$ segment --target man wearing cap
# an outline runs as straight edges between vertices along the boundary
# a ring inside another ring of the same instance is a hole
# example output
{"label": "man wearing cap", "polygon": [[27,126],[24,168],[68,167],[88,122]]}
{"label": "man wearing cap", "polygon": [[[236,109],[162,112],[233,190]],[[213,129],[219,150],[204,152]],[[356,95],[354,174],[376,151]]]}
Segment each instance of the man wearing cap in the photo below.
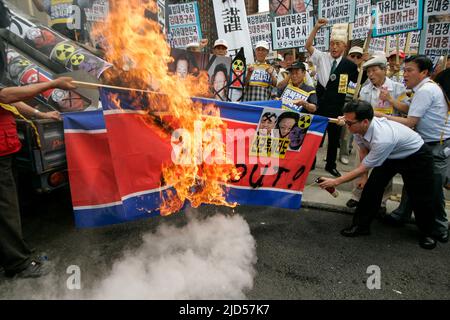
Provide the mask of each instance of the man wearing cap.
{"label": "man wearing cap", "polygon": [[[433,235],[439,242],[448,242],[449,235],[448,226],[448,221],[445,209],[445,199],[443,189],[446,175],[446,171],[449,161],[447,155],[447,151],[450,146],[450,124],[448,120],[448,106],[443,92],[441,88],[429,78],[431,72],[433,67],[432,61],[426,56],[412,56],[405,60],[404,78],[407,87],[412,90],[414,94],[412,98],[407,117],[406,118],[378,113],[377,116],[383,116],[391,120],[399,122],[411,128],[414,128],[432,151],[434,162],[434,170],[433,175],[435,183],[435,195],[433,201],[434,207],[429,208],[434,212],[436,218],[433,227]],[[411,215],[412,211],[411,204],[415,200],[408,194],[409,190],[404,189],[402,195],[402,199],[399,207],[390,215],[385,218],[386,223],[401,225]]]}
{"label": "man wearing cap", "polygon": [[[304,83],[304,79],[306,74],[306,66],[301,62],[297,62],[288,67],[289,75],[277,85],[278,91],[278,95],[283,101],[283,107],[297,111],[309,113],[314,113],[317,109],[317,97],[315,88]],[[289,101],[297,101],[293,103]]]}
{"label": "man wearing cap", "polygon": [[[331,34],[330,49],[329,53],[322,52],[313,46],[313,41],[319,29],[327,24],[327,19],[320,18],[314,27],[306,42],[305,46],[309,53],[311,61],[315,64],[318,80],[317,86],[318,104],[317,114],[328,117],[337,117],[342,115],[342,108],[345,102],[347,91],[349,81],[357,82],[358,74],[357,66],[351,61],[347,59],[343,56],[347,43],[347,26],[335,25]],[[337,124],[329,123],[327,128],[328,138],[328,145],[325,170],[337,177],[342,176],[336,168],[337,151],[339,144],[341,129]]]}
{"label": "man wearing cap", "polygon": [[277,83],[277,75],[275,69],[271,65],[266,63],[266,58],[269,52],[269,44],[265,41],[259,41],[255,47],[255,53],[256,61],[254,64],[250,64],[247,68],[247,75],[245,81],[245,89],[243,101],[262,101],[269,100],[271,95],[272,87],[275,87]]}
{"label": "man wearing cap", "polygon": [[217,39],[214,44],[213,50],[213,54],[217,56],[225,56],[227,55],[228,45],[226,41],[222,39]]}
{"label": "man wearing cap", "polygon": [[[362,87],[359,98],[371,104],[375,112],[382,112],[380,113],[400,116],[408,112],[410,101],[406,93],[406,89],[402,84],[393,81],[386,76],[387,68],[387,59],[383,56],[375,56],[363,64],[363,68],[367,74],[370,82]],[[352,197],[347,203],[347,207],[355,207],[361,196],[361,192],[366,181],[365,179],[361,179],[356,188],[352,193]],[[392,191],[392,182],[386,188],[384,193],[380,211],[382,213],[386,213],[386,202]]]}
{"label": "man wearing cap", "polygon": [[387,57],[389,64],[389,70],[387,76],[397,82],[404,83],[403,72],[403,64],[405,57],[405,53],[401,50],[399,50],[398,55],[398,64],[397,61],[397,50],[395,50],[390,52],[389,56]]}

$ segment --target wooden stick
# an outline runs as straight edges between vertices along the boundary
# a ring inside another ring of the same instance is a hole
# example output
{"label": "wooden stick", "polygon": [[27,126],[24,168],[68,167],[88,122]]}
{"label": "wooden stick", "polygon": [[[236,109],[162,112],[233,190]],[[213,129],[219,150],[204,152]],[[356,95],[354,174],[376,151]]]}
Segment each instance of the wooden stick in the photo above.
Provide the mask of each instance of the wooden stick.
{"label": "wooden stick", "polygon": [[[375,21],[375,17],[372,17],[369,29],[366,40],[364,44],[363,51],[363,55],[368,53],[368,51],[372,36],[372,29]],[[356,88],[355,87],[355,92],[353,96],[353,100],[357,100],[358,98],[361,87],[362,78],[364,70],[363,70],[362,66],[361,66],[359,71]]]}
{"label": "wooden stick", "polygon": [[447,63],[448,59],[448,55],[445,55],[443,61],[442,70],[445,70],[446,68]]}
{"label": "wooden stick", "polygon": [[399,59],[399,43],[400,39],[399,38],[399,34],[396,34],[396,63],[398,66],[400,62]]}
{"label": "wooden stick", "polygon": [[81,87],[92,88],[107,88],[121,90],[127,91],[131,91],[147,93],[161,94],[163,94],[158,92],[149,90],[131,88],[115,86],[100,84],[87,82],[77,81],[73,80],[72,83]]}
{"label": "wooden stick", "polygon": [[407,35],[405,47],[405,56],[409,56],[410,54],[411,41],[412,33],[410,32],[408,32]]}

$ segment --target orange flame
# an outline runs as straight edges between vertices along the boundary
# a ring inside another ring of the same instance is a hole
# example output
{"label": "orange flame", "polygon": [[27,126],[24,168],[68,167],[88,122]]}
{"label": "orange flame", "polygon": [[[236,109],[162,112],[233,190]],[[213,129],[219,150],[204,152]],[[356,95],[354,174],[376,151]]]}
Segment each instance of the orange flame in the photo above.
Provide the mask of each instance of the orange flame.
{"label": "orange flame", "polygon": [[[219,117],[205,117],[202,113],[202,107],[193,103],[191,96],[209,96],[208,74],[202,71],[198,77],[190,75],[183,79],[175,75],[169,74],[168,65],[173,60],[170,55],[170,48],[163,35],[157,22],[144,17],[145,9],[155,13],[158,7],[155,0],[146,1],[140,0],[112,0],[110,4],[110,12],[106,22],[95,26],[94,36],[104,38],[107,48],[105,58],[116,67],[106,73],[105,78],[107,82],[135,88],[152,90],[156,93],[149,95],[151,105],[146,122],[152,122],[156,119],[155,113],[161,111],[171,116],[159,118],[166,123],[166,128],[182,128],[193,135],[195,134],[195,123],[201,122],[204,130],[224,130],[225,125]],[[192,206],[196,207],[203,203],[231,206],[236,206],[225,200],[223,185],[229,178],[230,173],[236,175],[235,167],[229,161],[225,161],[221,164],[208,164],[195,162],[195,146],[191,145],[182,155],[191,157],[189,164],[172,164],[163,166],[162,171],[165,184],[175,188],[176,194],[168,192],[163,202],[160,208],[161,215],[168,215],[181,209],[185,200],[189,200]],[[202,149],[208,149],[214,141],[203,138],[200,144]],[[225,154],[225,147],[223,143],[214,152]]]}

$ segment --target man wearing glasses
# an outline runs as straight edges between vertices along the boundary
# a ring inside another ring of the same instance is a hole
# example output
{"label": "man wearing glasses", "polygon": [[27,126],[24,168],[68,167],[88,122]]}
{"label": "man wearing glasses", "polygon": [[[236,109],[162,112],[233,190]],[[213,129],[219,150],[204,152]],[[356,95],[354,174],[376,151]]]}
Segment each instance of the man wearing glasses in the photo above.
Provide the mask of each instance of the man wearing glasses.
{"label": "man wearing glasses", "polygon": [[[434,211],[430,210],[433,206],[434,185],[433,168],[433,157],[429,148],[415,131],[399,123],[382,118],[374,118],[374,112],[372,107],[367,101],[351,101],[345,105],[343,110],[344,116],[340,119],[344,120],[349,130],[354,136],[359,148],[361,162],[359,166],[353,170],[336,179],[323,178],[319,185],[323,188],[334,187],[359,177],[364,188],[353,218],[353,222],[351,226],[342,230],[341,235],[348,237],[355,237],[370,234],[370,224],[379,209],[385,187],[395,174],[401,174],[405,185],[409,193],[416,216],[417,225],[421,233],[419,244],[423,249],[434,249],[437,243],[431,236],[434,215]],[[373,169],[369,177],[367,176],[370,169]]]}

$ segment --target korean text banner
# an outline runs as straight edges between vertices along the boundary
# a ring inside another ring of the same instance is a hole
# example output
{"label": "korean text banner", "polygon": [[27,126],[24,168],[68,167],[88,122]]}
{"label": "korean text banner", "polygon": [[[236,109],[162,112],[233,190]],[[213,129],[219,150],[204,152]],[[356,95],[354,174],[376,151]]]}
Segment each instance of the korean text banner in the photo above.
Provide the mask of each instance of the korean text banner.
{"label": "korean text banner", "polygon": [[[129,221],[141,218],[160,215],[161,196],[174,191],[172,187],[164,184],[162,177],[162,166],[171,161],[172,146],[170,134],[163,131],[168,129],[149,120],[144,107],[149,104],[145,99],[141,101],[110,91],[101,91],[103,111],[65,114],[64,119],[65,137],[70,181],[75,220],[77,227],[93,227]],[[204,99],[194,99],[197,105],[205,110],[219,108],[221,119],[225,122],[227,129],[223,139],[229,139],[229,132],[251,132],[243,136],[238,135],[232,136],[233,147],[236,151],[232,159],[240,174],[223,185],[227,201],[236,202],[240,205],[260,205],[296,209],[300,208],[303,189],[310,169],[328,122],[327,118],[299,113],[281,109],[281,101],[271,101],[258,105],[233,103]],[[254,161],[258,156],[262,159],[271,160],[269,165]],[[120,109],[116,106],[120,100]]]}

